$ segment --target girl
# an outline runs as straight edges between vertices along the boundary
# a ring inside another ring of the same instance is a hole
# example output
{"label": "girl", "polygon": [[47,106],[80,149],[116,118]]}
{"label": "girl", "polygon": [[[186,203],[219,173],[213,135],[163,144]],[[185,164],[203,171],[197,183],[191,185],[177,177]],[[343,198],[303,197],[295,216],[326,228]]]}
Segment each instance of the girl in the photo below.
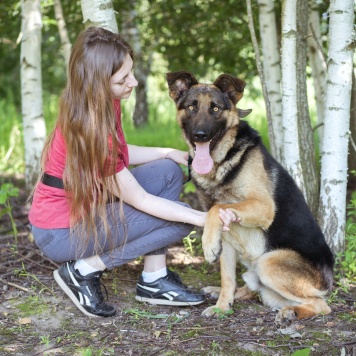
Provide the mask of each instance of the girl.
{"label": "girl", "polygon": [[[100,279],[104,270],[116,267],[144,255],[144,268],[136,287],[136,299],[154,304],[173,305],[196,305],[204,302],[204,295],[189,290],[175,273],[166,268],[166,247],[188,235],[194,226],[204,226],[206,213],[195,210],[178,201],[182,185],[182,172],[178,164],[187,165],[187,153],[169,148],[158,148],[133,146],[126,143],[121,124],[120,99],[128,99],[137,82],[133,73],[133,51],[122,37],[102,28],[90,27],[81,33],[73,46],[68,71],[68,81],[61,97],[58,118],[54,129],[46,141],[41,160],[41,180],[35,188],[29,218],[36,243],[47,257],[62,264],[54,273],[55,280],[81,311],[88,316],[115,316],[115,308],[104,301],[100,285]],[[225,230],[233,218],[230,213],[225,213]],[[129,169],[129,165],[135,165],[134,169]]]}

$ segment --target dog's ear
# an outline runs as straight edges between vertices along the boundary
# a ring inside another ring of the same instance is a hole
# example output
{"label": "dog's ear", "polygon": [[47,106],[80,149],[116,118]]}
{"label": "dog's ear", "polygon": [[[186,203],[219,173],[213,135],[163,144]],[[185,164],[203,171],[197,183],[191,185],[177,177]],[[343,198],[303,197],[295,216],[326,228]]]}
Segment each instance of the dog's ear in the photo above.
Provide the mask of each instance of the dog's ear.
{"label": "dog's ear", "polygon": [[198,82],[194,76],[190,73],[185,71],[181,71],[177,72],[171,72],[166,74],[166,77],[169,88],[169,94],[172,99],[177,103],[180,98],[189,90],[191,86],[192,86],[199,83]]}
{"label": "dog's ear", "polygon": [[244,89],[246,84],[245,82],[228,74],[221,74],[216,80],[213,84],[221,90],[222,92],[227,93],[231,101],[236,105],[237,102],[242,98]]}
{"label": "dog's ear", "polygon": [[243,118],[249,115],[252,111],[252,109],[245,109],[247,110],[237,108],[238,113],[239,117],[239,118]]}

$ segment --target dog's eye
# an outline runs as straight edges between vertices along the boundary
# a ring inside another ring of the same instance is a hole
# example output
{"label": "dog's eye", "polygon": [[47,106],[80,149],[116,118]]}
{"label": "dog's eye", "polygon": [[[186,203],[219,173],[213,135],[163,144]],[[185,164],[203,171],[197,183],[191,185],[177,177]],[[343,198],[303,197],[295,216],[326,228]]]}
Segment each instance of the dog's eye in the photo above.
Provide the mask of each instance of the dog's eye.
{"label": "dog's eye", "polygon": [[190,111],[193,111],[194,109],[195,108],[191,105],[188,107]]}
{"label": "dog's eye", "polygon": [[217,112],[219,109],[219,108],[215,106],[213,109],[213,111]]}

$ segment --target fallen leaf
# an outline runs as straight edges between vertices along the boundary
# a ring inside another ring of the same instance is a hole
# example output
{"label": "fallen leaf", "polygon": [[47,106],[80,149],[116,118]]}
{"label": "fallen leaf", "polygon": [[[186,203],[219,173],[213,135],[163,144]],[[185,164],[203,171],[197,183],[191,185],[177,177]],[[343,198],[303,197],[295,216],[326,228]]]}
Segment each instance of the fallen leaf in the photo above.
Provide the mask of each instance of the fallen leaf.
{"label": "fallen leaf", "polygon": [[159,338],[159,337],[161,333],[161,331],[155,331],[154,334],[155,337],[158,338]]}
{"label": "fallen leaf", "polygon": [[26,318],[21,318],[19,319],[19,323],[20,325],[24,325],[31,324],[32,321],[31,318],[25,317]]}

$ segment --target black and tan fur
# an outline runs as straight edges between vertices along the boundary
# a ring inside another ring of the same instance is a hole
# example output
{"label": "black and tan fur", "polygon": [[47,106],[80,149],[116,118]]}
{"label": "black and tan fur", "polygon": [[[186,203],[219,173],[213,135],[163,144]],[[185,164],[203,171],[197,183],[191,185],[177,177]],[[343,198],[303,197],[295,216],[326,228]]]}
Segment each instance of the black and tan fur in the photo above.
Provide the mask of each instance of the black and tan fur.
{"label": "black and tan fur", "polygon": [[[243,81],[226,74],[221,75],[213,84],[199,84],[193,75],[188,72],[167,73],[170,96],[175,101],[177,109],[177,119],[190,150],[190,155],[194,156],[195,142],[210,141],[210,154],[213,160],[213,168],[208,174],[199,174],[192,170],[192,179],[196,186],[199,199],[203,207],[209,212],[202,239],[205,258],[208,262],[215,262],[220,256],[221,272],[221,288],[207,287],[204,291],[218,297],[217,304],[204,310],[203,314],[210,316],[215,314],[216,307],[223,311],[230,309],[235,299],[239,300],[252,298],[257,291],[263,303],[269,307],[280,309],[275,320],[280,324],[299,319],[311,317],[319,313],[329,314],[331,310],[323,298],[332,286],[334,259],[322,233],[307,205],[302,194],[289,174],[268,152],[263,144],[259,135],[242,117],[247,116],[251,110],[241,110],[236,108],[237,102],[241,99],[245,85]],[[229,208],[241,219],[241,223],[231,223],[229,232],[222,232],[222,222],[219,218],[219,208]],[[236,264],[239,260],[248,270],[242,275],[246,284],[241,288],[236,288]]]}

